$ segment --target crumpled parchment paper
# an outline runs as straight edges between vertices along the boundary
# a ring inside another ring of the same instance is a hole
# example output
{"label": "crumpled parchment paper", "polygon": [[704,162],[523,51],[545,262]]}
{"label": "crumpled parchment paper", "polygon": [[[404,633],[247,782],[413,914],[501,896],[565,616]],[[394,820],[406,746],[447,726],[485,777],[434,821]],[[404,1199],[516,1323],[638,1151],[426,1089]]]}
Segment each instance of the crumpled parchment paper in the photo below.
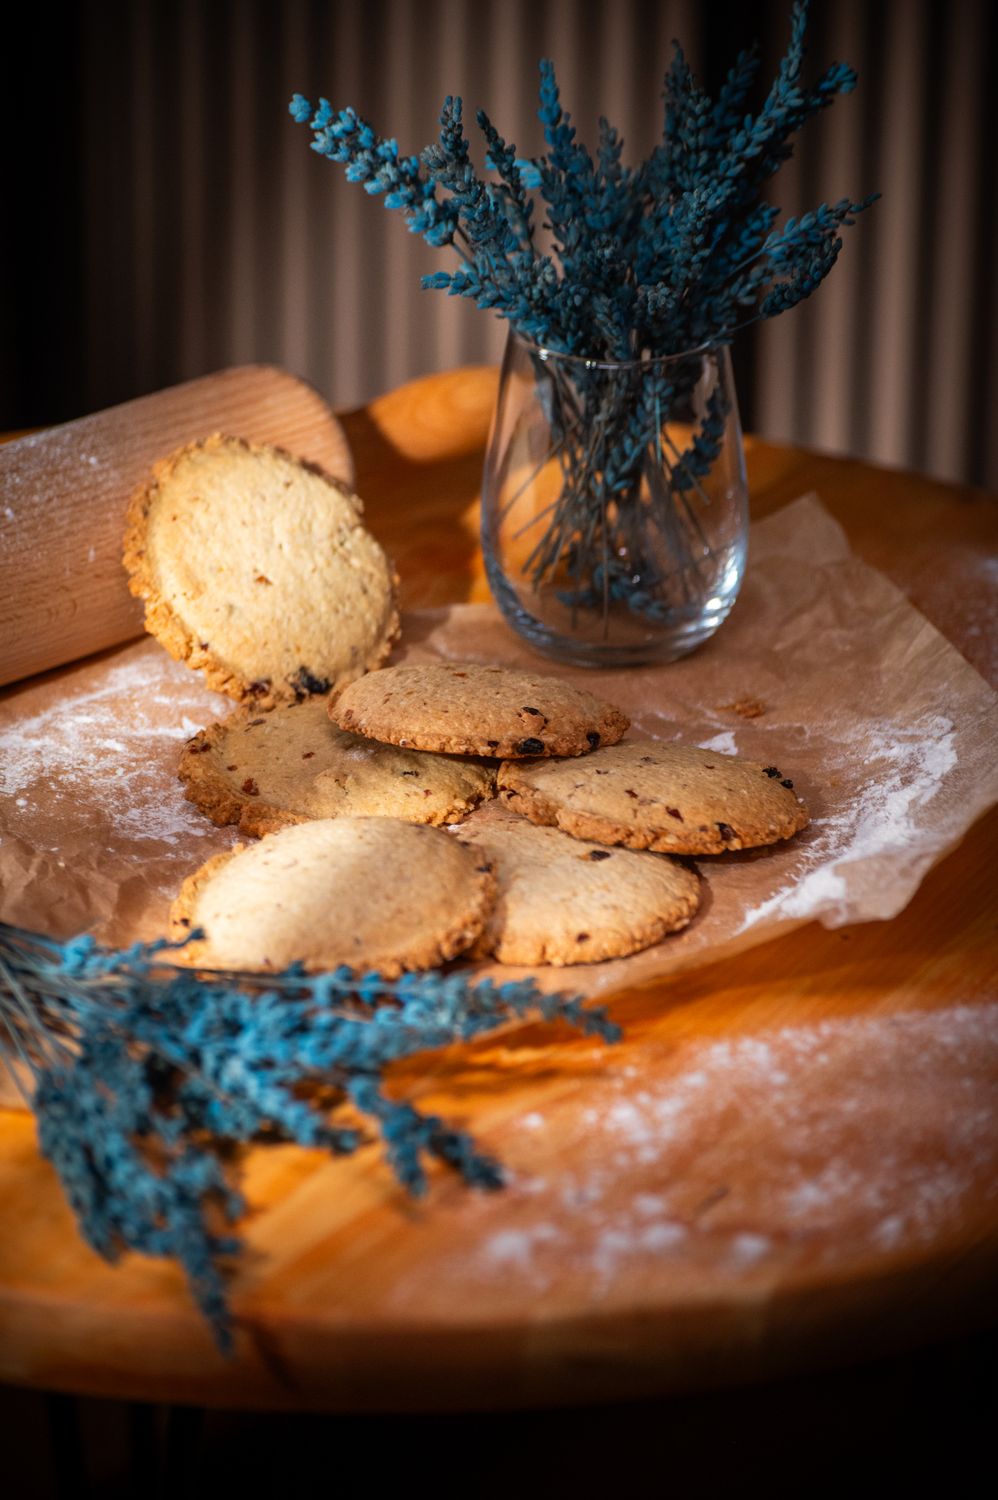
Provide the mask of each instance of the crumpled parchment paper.
{"label": "crumpled parchment paper", "polygon": [[[998,698],[964,659],[885,577],[853,556],[842,530],[812,495],[754,526],[745,588],[732,615],[713,640],[684,661],[664,666],[597,672],[548,665],[552,673],[578,679],[624,708],[634,720],[631,735],[678,740],[775,764],[792,779],[813,813],[811,827],[785,845],[699,860],[706,884],[701,911],[687,931],[629,959],[540,973],[545,985],[593,995],[636,984],[760,941],[816,918],[827,927],[891,917],[906,905],[927,871],[998,797]],[[183,740],[232,706],[150,639],[9,689],[0,702],[0,919],[64,937],[86,929],[113,945],[162,934],[171,900],[186,874],[237,839],[232,829],[217,829],[184,799],[175,769]],[[492,605],[459,605],[407,615],[396,660],[458,659],[538,667],[538,659],[508,628]]]}

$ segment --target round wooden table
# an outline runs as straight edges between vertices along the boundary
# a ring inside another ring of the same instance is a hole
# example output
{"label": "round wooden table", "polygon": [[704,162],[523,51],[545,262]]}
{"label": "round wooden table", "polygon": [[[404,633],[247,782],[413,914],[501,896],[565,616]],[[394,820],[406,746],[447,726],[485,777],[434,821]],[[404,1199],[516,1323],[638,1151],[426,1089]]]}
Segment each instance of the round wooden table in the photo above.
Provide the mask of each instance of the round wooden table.
{"label": "round wooden table", "polygon": [[[452,1410],[645,1396],[767,1377],[907,1348],[984,1326],[998,1304],[997,863],[994,812],[932,874],[896,920],[830,932],[813,925],[724,962],[613,1000],[626,1040],[614,1050],[536,1026],[398,1069],[397,1087],[471,1129],[511,1170],[506,1192],[483,1196],[438,1173],[424,1202],[407,1201],[372,1147],[347,1161],[292,1147],[254,1149],[246,1159],[246,1249],[231,1279],[238,1348],[231,1362],[218,1355],[174,1265],[131,1256],[112,1269],[83,1245],[27,1114],[0,1111],[0,1381],[60,1391],[212,1406],[309,1410]],[[755,517],[816,489],[864,559],[885,571],[986,677],[998,677],[994,622],[998,511],[988,495],[870,466],[748,440],[748,468]],[[405,606],[487,598],[477,539],[477,491],[497,375],[477,368],[423,379],[344,417],[371,526],[398,563]]]}

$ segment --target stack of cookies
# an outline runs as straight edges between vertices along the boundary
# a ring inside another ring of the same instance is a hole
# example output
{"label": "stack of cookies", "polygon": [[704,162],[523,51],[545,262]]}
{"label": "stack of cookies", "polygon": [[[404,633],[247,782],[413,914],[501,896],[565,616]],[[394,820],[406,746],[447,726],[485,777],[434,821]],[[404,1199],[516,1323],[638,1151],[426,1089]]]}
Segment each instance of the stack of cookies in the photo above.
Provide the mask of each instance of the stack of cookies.
{"label": "stack of cookies", "polygon": [[205,934],[185,951],[201,967],[276,972],[297,961],[313,972],[341,965],[390,977],[464,955],[524,965],[588,963],[637,952],[688,925],[700,904],[700,876],[683,857],[754,847],[790,837],[808,823],[807,810],[778,769],[695,748],[624,738],[630,722],[617,707],[558,677],[468,662],[378,668],[398,632],[394,569],[361,521],[362,503],[325,475],[281,452],[218,437],[193,445],[162,464],[132,504],[125,550],[133,590],[146,600],[146,625],[167,647],[242,704],[231,717],[200,732],[184,747],[179,772],[187,796],[210,818],[260,839],[213,859],[185,881],[173,909],[175,930]]}
{"label": "stack of cookies", "polygon": [[573,684],[550,676],[475,664],[444,663],[375,670],[329,697],[241,712],[196,736],[184,749],[179,772],[189,798],[213,819],[265,837],[260,845],[214,860],[186,883],[174,913],[182,927],[201,926],[209,937],[191,956],[226,967],[281,967],[296,958],[317,969],[339,963],[391,973],[438,963],[459,954],[523,965],[586,963],[637,952],[689,924],[700,901],[700,878],[680,857],[751,847],[791,836],[808,821],[800,801],[776,769],[701,750],[623,738],[629,722],[620,710]]}

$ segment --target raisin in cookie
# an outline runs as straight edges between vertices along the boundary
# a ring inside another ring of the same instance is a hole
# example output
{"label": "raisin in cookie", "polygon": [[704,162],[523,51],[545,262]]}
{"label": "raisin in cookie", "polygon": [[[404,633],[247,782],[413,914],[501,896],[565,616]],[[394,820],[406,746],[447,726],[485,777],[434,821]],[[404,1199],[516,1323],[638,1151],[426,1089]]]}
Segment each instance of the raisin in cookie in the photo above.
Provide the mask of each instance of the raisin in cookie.
{"label": "raisin in cookie", "polygon": [[415,823],[438,824],[460,821],[494,791],[497,767],[494,762],[404,750],[339,730],[329,720],[325,698],[311,698],[298,704],[282,705],[268,711],[246,708],[196,734],[182,751],[178,774],[185,787],[185,796],[217,824],[236,823],[244,833],[258,836],[304,820],[345,816],[391,816]]}
{"label": "raisin in cookie", "polygon": [[709,854],[764,845],[790,837],[809,824],[807,809],[777,768],[697,748],[647,741],[631,741],[602,749],[578,763],[504,763],[499,774],[500,795],[507,806],[537,824],[554,825],[579,838],[638,849],[680,854]]}
{"label": "raisin in cookie", "polygon": [[203,928],[205,936],[181,951],[180,958],[199,967],[279,972],[298,960],[310,973],[344,966],[394,977],[406,970],[431,968],[465,950],[480,933],[494,899],[495,880],[485,855],[441,830],[385,818],[346,818],[308,822],[287,828],[207,862],[184,882],[171,914],[176,935]]}
{"label": "raisin in cookie", "polygon": [[630,722],[620,710],[569,682],[542,674],[476,664],[435,663],[388,667],[350,685],[330,703],[330,715],[341,728],[406,748],[494,757],[577,756],[620,740]]}
{"label": "raisin in cookie", "polygon": [[207,684],[239,700],[265,704],[302,698],[349,682],[384,660],[398,632],[394,570],[379,544],[361,523],[362,503],[323,471],[277,448],[217,435],[183,448],[156,466],[148,483],[131,499],[123,553],[132,593],[145,600],[145,625],[173,656],[204,672]]}
{"label": "raisin in cookie", "polygon": [[553,827],[538,827],[492,803],[478,810],[463,826],[457,837],[470,837],[494,867],[498,886],[495,906],[472,950],[472,957],[494,956],[500,963],[530,965],[588,963],[635,953],[689,924],[701,899],[698,875],[664,855],[608,848],[576,839]]}

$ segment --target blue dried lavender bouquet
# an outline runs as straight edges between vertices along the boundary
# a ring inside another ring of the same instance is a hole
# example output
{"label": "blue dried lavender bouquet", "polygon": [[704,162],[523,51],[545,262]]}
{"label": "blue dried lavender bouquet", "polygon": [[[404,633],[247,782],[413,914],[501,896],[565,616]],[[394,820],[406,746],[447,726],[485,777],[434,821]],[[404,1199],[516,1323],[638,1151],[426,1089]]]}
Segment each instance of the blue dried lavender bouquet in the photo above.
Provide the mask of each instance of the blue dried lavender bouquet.
{"label": "blue dried lavender bouquet", "polygon": [[[125,1249],[178,1259],[222,1349],[231,1349],[233,1331],[221,1263],[239,1249],[239,1239],[227,1231],[246,1207],[233,1180],[232,1147],[256,1140],[292,1141],[342,1155],[365,1144],[365,1122],[380,1134],[390,1166],[405,1189],[419,1195],[426,1187],[425,1161],[436,1159],[478,1188],[496,1188],[502,1180],[500,1167],[464,1133],[390,1095],[384,1075],[393,1061],[473,1037],[519,1017],[561,1021],[611,1042],[620,1032],[599,1008],[585,1008],[578,999],[540,992],[531,981],[473,982],[467,972],[406,974],[395,980],[341,970],[309,976],[296,967],[278,975],[214,972],[206,977],[170,962],[178,945],[162,942],[107,951],[86,935],[65,943],[0,923],[0,1064],[7,1064],[37,1117],[40,1147],[55,1168],[87,1242],[109,1260]],[[361,1124],[338,1116],[344,1103]]]}
{"label": "blue dried lavender bouquet", "polygon": [[[538,596],[545,587],[574,613],[599,606],[605,630],[612,605],[651,619],[684,608],[693,592],[711,587],[711,546],[696,505],[712,503],[706,480],[721,450],[733,398],[723,380],[704,386],[704,352],[723,350],[739,330],[790,309],[813,292],[837,260],[843,231],[874,199],[837,201],[778,225],[779,211],[764,195],[769,181],[792,152],[792,138],[806,122],[856,86],[854,70],[835,62],[810,85],[802,79],[808,0],[794,0],[788,49],[756,113],[748,111],[758,80],[759,49],[739,54],[715,100],[699,86],[678,43],[665,79],[663,135],[645,162],[625,165],[619,132],[602,118],[595,155],[584,146],[561,102],[552,62],[540,63],[540,116],[547,150],[539,157],[523,160],[480,109],[489,180],[474,167],[464,133],[461,98],[445,99],[438,141],[409,157],[354,112],[294,95],[289,112],[313,131],[312,150],[345,167],[347,177],[403,214],[409,229],[435,247],[454,246],[460,264],[425,277],[422,284],[495,311],[528,346],[545,410],[549,441],[534,456],[533,478],[556,458],[560,484],[518,565]],[[679,440],[672,421],[693,410]],[[640,366],[636,376],[620,379],[620,364]],[[489,567],[494,588],[503,569]]]}

